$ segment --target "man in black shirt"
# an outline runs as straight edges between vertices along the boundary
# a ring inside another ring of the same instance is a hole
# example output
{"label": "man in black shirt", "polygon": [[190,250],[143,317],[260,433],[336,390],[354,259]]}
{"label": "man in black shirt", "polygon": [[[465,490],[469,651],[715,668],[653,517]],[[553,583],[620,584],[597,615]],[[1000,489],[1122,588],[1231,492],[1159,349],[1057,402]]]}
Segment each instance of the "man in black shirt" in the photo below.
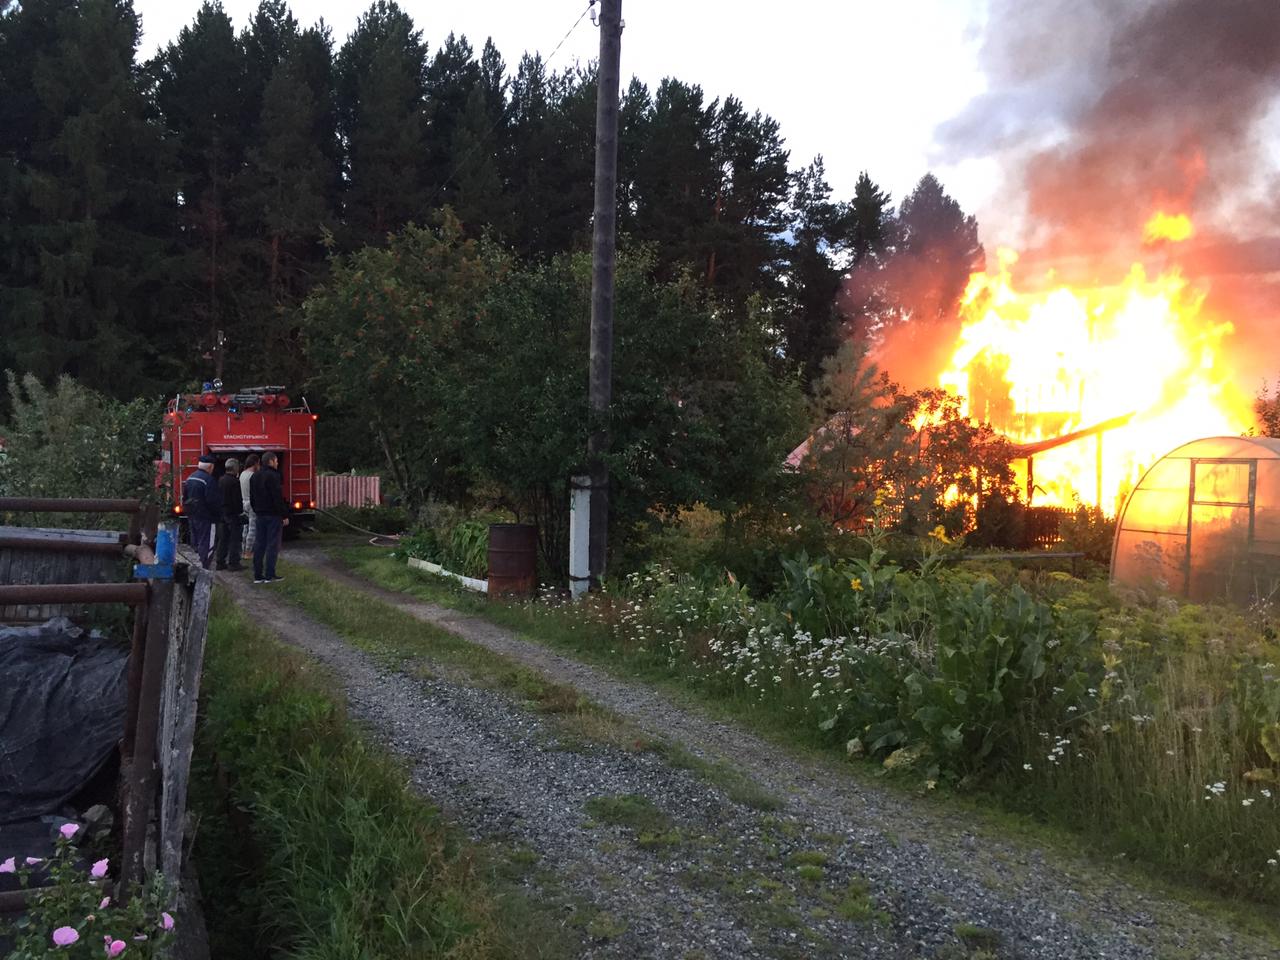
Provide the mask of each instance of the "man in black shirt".
{"label": "man in black shirt", "polygon": [[241,543],[245,519],[243,512],[239,479],[239,460],[229,457],[224,464],[224,472],[217,482],[223,501],[222,515],[218,525],[216,552],[216,565],[219,570],[238,571],[242,569],[241,558]]}
{"label": "man in black shirt", "polygon": [[260,469],[252,477],[250,483],[251,507],[255,517],[255,538],[253,554],[254,584],[270,583],[284,578],[276,576],[276,564],[283,526],[288,524],[288,504],[283,495],[281,475],[278,471],[279,458],[274,452],[262,454]]}

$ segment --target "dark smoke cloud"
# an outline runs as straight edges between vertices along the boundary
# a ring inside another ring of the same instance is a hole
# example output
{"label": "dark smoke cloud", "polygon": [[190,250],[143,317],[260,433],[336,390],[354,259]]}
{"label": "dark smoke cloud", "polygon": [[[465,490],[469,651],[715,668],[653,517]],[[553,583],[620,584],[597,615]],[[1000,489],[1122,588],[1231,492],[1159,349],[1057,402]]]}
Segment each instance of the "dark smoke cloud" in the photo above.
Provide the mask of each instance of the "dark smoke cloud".
{"label": "dark smoke cloud", "polygon": [[1276,185],[1276,141],[1280,139],[1280,0],[1047,0],[990,0],[983,51],[990,91],[937,131],[936,141],[942,154],[953,159],[998,153],[1008,174],[1007,195],[1023,205],[1030,247],[1024,265],[1053,264],[1063,279],[1089,281],[1123,268],[1125,255],[1140,255],[1142,225],[1156,208],[1189,213],[1197,224],[1198,238],[1169,252],[1192,278],[1209,281],[1209,306],[1224,314],[1248,309],[1247,316],[1232,316],[1243,342],[1267,348],[1258,363],[1280,364],[1280,193],[1266,187]]}

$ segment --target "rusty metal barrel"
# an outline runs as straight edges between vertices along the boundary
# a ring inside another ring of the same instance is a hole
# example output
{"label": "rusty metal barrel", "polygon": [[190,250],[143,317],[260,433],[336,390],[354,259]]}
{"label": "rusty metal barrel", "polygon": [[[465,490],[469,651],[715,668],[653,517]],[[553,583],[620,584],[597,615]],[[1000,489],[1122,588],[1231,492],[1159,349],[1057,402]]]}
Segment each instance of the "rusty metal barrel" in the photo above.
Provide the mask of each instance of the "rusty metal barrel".
{"label": "rusty metal barrel", "polygon": [[499,523],[489,525],[488,560],[488,596],[532,596],[536,586],[537,528],[531,524]]}

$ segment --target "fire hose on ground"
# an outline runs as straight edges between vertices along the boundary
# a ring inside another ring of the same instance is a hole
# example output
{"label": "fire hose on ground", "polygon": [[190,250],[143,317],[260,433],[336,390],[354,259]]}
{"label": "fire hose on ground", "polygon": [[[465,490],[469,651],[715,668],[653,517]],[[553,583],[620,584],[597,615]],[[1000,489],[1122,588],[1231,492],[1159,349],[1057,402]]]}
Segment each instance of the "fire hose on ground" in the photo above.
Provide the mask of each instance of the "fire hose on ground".
{"label": "fire hose on ground", "polygon": [[376,546],[394,546],[399,542],[401,534],[381,534],[360,527],[331,512],[321,508],[316,508],[316,512],[324,515],[358,532],[370,535],[370,544]]}

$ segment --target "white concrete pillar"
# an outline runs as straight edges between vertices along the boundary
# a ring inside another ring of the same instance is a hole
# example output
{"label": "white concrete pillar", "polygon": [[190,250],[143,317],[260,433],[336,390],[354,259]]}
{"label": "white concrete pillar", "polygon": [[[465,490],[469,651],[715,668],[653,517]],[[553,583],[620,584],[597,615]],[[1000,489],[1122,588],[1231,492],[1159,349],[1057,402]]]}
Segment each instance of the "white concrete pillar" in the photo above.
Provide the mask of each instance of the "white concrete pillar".
{"label": "white concrete pillar", "polygon": [[570,523],[569,568],[571,595],[575,600],[589,590],[590,576],[589,547],[591,477],[584,475],[572,477],[570,484]]}

